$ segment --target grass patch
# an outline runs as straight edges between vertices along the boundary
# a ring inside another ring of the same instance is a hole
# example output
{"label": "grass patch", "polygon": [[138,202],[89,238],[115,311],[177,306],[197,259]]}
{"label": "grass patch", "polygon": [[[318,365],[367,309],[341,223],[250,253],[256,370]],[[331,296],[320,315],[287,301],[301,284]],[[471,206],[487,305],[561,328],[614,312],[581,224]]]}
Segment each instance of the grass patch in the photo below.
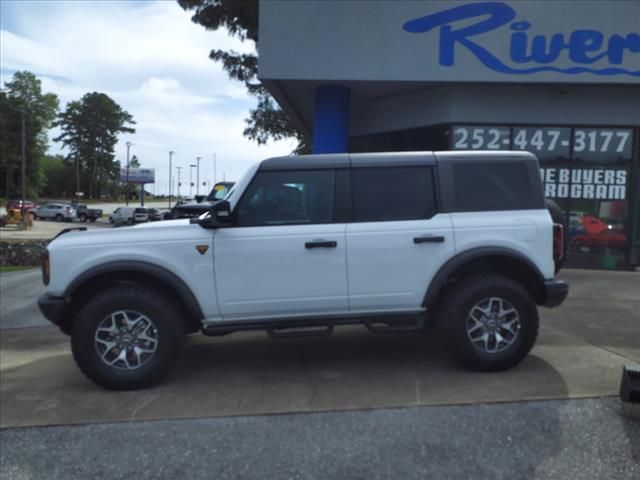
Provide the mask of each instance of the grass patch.
{"label": "grass patch", "polygon": [[12,272],[19,271],[34,269],[39,268],[36,266],[22,266],[4,265],[0,265],[0,273]]}

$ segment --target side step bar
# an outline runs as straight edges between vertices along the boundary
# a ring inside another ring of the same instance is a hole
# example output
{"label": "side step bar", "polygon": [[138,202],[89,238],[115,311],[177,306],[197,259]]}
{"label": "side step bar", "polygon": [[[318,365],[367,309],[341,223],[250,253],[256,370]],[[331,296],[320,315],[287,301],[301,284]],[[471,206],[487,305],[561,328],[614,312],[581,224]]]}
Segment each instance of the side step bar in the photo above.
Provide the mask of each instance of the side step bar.
{"label": "side step bar", "polygon": [[344,318],[326,318],[270,319],[255,321],[238,321],[222,322],[204,327],[202,333],[209,336],[220,336],[239,331],[265,330],[272,339],[308,337],[315,336],[331,336],[336,326],[345,325],[364,325],[370,332],[375,334],[409,332],[420,330],[424,328],[426,321],[426,316],[424,312],[402,315],[382,315],[356,316]]}

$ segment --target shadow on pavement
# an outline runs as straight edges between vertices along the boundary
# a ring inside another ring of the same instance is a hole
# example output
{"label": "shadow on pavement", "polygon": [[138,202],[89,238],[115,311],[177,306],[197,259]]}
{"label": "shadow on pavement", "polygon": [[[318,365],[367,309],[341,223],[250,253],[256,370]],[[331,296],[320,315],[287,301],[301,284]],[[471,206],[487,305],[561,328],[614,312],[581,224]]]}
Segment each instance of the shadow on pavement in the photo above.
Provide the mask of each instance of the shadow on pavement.
{"label": "shadow on pavement", "polygon": [[563,377],[554,366],[534,352],[517,367],[506,372],[478,373],[463,370],[450,360],[436,332],[419,334],[374,336],[354,329],[329,338],[312,338],[271,341],[263,334],[245,334],[227,338],[191,337],[177,366],[163,383],[151,389],[133,392],[112,392],[101,389],[82,376],[68,352],[61,351],[59,341],[49,356],[26,358],[1,372],[1,426],[42,425],[148,419],[300,412],[426,405],[513,401],[527,399],[568,398],[569,390]]}

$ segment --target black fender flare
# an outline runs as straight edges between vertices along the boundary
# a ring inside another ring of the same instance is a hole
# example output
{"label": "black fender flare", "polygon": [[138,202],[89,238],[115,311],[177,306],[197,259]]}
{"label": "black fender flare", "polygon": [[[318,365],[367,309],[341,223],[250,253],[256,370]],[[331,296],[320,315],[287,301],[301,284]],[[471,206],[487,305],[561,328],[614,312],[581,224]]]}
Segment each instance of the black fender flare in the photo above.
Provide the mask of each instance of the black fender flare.
{"label": "black fender flare", "polygon": [[440,292],[447,283],[448,280],[455,271],[469,262],[486,257],[500,257],[521,262],[527,266],[536,276],[541,285],[544,286],[544,277],[539,269],[531,260],[521,253],[511,249],[502,247],[477,247],[461,252],[444,263],[433,278],[426,292],[423,303],[423,307],[430,308],[435,304]]}
{"label": "black fender flare", "polygon": [[170,286],[179,298],[183,301],[187,308],[190,315],[199,321],[205,317],[202,310],[194,294],[184,281],[174,273],[163,267],[147,262],[130,260],[117,261],[109,262],[90,268],[79,275],[66,287],[64,294],[65,298],[71,297],[76,289],[85,283],[99,276],[110,273],[127,272],[134,272],[152,276]]}

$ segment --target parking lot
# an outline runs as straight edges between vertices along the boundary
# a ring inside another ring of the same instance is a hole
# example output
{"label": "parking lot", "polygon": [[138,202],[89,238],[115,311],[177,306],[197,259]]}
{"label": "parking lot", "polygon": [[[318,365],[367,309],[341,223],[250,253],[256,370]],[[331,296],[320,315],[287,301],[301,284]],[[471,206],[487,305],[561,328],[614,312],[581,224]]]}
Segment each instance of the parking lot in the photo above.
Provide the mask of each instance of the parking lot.
{"label": "parking lot", "polygon": [[640,298],[640,278],[636,273],[576,271],[563,273],[573,286],[570,298],[563,306],[553,310],[542,309],[542,326],[539,339],[531,355],[517,368],[502,373],[474,373],[463,370],[453,363],[444,349],[437,330],[428,330],[419,334],[370,335],[360,327],[344,328],[331,338],[310,338],[270,341],[264,333],[235,334],[227,337],[209,338],[196,335],[190,337],[179,365],[162,385],[146,391],[119,393],[102,390],[84,378],[76,368],[69,352],[68,338],[53,327],[19,328],[22,321],[29,325],[47,325],[36,309],[34,300],[41,289],[37,272],[3,274],[3,325],[8,326],[2,333],[0,367],[2,374],[2,427],[130,420],[317,411],[417,405],[433,405],[541,399],[561,399],[613,395],[617,393],[622,365],[640,361]]}
{"label": "parking lot", "polygon": [[[570,478],[539,474],[547,467],[579,478],[579,450],[593,451],[585,462],[601,470],[600,478],[633,478],[639,469],[640,412],[634,407],[623,408],[617,399],[622,365],[640,362],[640,278],[636,272],[563,271],[562,276],[572,284],[572,293],[564,305],[554,310],[542,309],[542,329],[533,353],[518,367],[501,373],[471,373],[453,363],[441,343],[438,330],[431,329],[419,334],[372,335],[360,328],[346,328],[329,338],[270,340],[264,333],[247,333],[218,338],[191,336],[178,366],[162,384],[146,391],[112,392],[101,389],[82,376],[70,356],[68,338],[41,318],[33,301],[42,289],[37,271],[2,274],[2,333],[0,341],[0,423],[4,445],[13,445],[2,458],[5,467],[15,468],[26,454],[15,446],[41,431],[53,452],[83,435],[116,439],[121,433],[142,442],[170,432],[198,451],[197,437],[221,451],[247,452],[252,428],[264,429],[260,435],[286,435],[285,444],[293,448],[296,440],[310,446],[320,444],[310,431],[322,432],[334,424],[345,430],[340,446],[356,440],[370,454],[390,443],[373,435],[377,429],[399,442],[404,435],[397,425],[421,425],[420,429],[406,435],[418,435],[434,448],[441,435],[461,422],[473,430],[494,422],[491,438],[521,437],[514,428],[513,419],[532,432],[530,439],[519,438],[545,459],[543,469],[521,478]],[[448,437],[443,445],[475,444],[479,432]],[[188,471],[206,478],[205,459],[194,461]],[[550,464],[545,438],[564,451]],[[330,467],[311,454],[317,473],[332,474]],[[450,458],[442,465],[451,465],[450,474],[468,471]],[[149,466],[146,472],[166,479],[172,476]],[[343,469],[335,478],[355,478]],[[419,455],[414,444],[403,455]],[[482,471],[487,470],[484,460],[474,460]],[[274,476],[279,468],[266,461]],[[169,440],[171,454],[179,445]],[[137,422],[141,420],[163,420],[152,424]],[[254,455],[267,455],[267,446]],[[236,437],[223,442],[225,433]],[[578,443],[574,436],[588,436]],[[53,430],[40,430],[44,427],[60,426]],[[616,440],[602,441],[605,434]],[[236,470],[240,464],[227,460]],[[606,454],[611,458],[604,460],[596,457]],[[70,462],[68,472],[77,471]]]}
{"label": "parking lot", "polygon": [[[44,220],[40,219],[33,222],[33,227],[25,230],[20,230],[12,225],[0,228],[0,236],[2,240],[39,239],[49,239],[54,237],[62,230],[66,228],[77,227],[86,227],[87,229],[106,228],[114,228],[109,222],[109,216],[114,210],[123,205],[114,203],[102,203],[100,204],[91,204],[89,208],[95,208],[103,210],[103,216],[95,222],[81,222],[77,219],[72,222],[58,222],[51,220]],[[167,201],[154,201],[150,202],[145,202],[145,207],[160,209],[163,211],[168,210],[168,205]],[[0,210],[0,216],[5,212],[4,205]],[[131,206],[138,206],[133,204]]]}

